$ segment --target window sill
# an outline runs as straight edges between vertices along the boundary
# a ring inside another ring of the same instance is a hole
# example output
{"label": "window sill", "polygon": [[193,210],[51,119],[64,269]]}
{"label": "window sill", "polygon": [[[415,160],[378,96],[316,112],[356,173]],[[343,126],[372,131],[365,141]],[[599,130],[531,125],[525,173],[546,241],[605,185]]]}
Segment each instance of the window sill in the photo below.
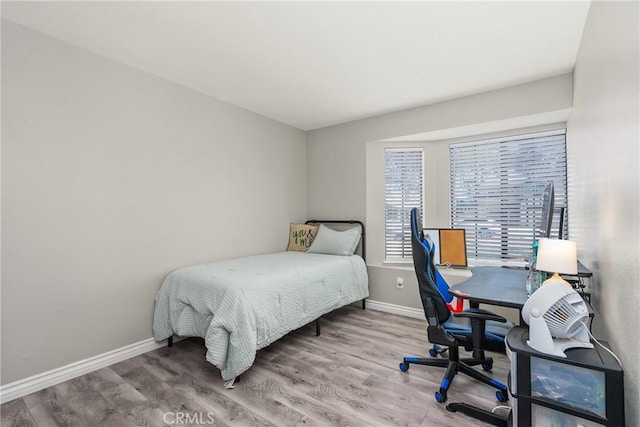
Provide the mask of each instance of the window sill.
{"label": "window sill", "polygon": [[413,264],[413,260],[411,259],[406,259],[390,260],[387,259],[383,260],[382,265],[387,266],[412,266]]}
{"label": "window sill", "polygon": [[479,259],[468,259],[469,267],[494,266],[498,266],[499,267],[503,266],[508,267],[526,267],[529,263],[525,260],[517,260],[503,261],[499,260]]}
{"label": "window sill", "polygon": [[[528,262],[525,260],[518,260],[504,261],[484,259],[468,259],[468,267],[462,266],[456,266],[438,265],[438,268],[442,271],[467,271],[475,267],[489,266],[508,267],[524,267],[528,266]],[[413,261],[392,261],[386,260],[381,263],[376,265],[388,268],[409,269],[413,269]]]}

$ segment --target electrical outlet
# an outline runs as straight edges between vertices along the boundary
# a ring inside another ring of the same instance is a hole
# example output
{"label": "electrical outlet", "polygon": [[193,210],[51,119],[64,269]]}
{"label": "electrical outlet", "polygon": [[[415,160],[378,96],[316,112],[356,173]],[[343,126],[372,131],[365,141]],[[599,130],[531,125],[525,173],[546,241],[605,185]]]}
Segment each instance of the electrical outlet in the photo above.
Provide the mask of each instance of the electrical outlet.
{"label": "electrical outlet", "polygon": [[404,281],[402,277],[397,277],[396,281],[396,285],[398,289],[403,289],[404,283]]}

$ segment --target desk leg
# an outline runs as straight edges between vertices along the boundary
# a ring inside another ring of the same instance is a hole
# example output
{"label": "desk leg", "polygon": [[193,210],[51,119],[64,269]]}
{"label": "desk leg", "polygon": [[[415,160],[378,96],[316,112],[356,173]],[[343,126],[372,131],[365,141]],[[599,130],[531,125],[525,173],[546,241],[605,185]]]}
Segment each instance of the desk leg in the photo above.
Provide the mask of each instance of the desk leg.
{"label": "desk leg", "polygon": [[[528,325],[524,320],[522,316],[522,312],[521,309],[518,311],[519,315],[519,326],[528,327]],[[472,308],[479,308],[479,305],[481,305],[477,302],[469,301],[469,307]]]}

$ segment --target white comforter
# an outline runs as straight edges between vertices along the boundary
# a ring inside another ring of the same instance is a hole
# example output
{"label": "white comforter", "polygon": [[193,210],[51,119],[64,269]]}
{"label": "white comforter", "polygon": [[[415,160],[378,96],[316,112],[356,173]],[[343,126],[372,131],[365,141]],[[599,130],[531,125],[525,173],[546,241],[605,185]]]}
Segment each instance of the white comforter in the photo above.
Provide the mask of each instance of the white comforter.
{"label": "white comforter", "polygon": [[197,265],[178,269],[167,276],[156,296],[153,329],[155,340],[160,341],[174,335],[204,337],[207,350],[206,359],[220,369],[224,380],[232,379],[244,372],[253,364],[257,350],[266,346],[291,331],[300,327],[333,310],[368,296],[368,280],[364,261],[358,256],[342,256],[293,252],[282,252]]}

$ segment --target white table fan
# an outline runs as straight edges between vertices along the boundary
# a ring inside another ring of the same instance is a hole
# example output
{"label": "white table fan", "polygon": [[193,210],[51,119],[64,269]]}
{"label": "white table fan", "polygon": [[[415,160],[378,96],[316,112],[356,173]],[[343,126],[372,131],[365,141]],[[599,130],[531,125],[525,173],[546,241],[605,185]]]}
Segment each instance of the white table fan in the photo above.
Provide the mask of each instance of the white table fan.
{"label": "white table fan", "polygon": [[587,306],[581,296],[571,287],[559,282],[545,284],[532,295],[523,306],[522,313],[523,320],[529,325],[529,339],[527,343],[530,347],[540,352],[560,357],[566,357],[564,351],[571,348],[594,348],[590,341],[586,324],[589,319]]}

